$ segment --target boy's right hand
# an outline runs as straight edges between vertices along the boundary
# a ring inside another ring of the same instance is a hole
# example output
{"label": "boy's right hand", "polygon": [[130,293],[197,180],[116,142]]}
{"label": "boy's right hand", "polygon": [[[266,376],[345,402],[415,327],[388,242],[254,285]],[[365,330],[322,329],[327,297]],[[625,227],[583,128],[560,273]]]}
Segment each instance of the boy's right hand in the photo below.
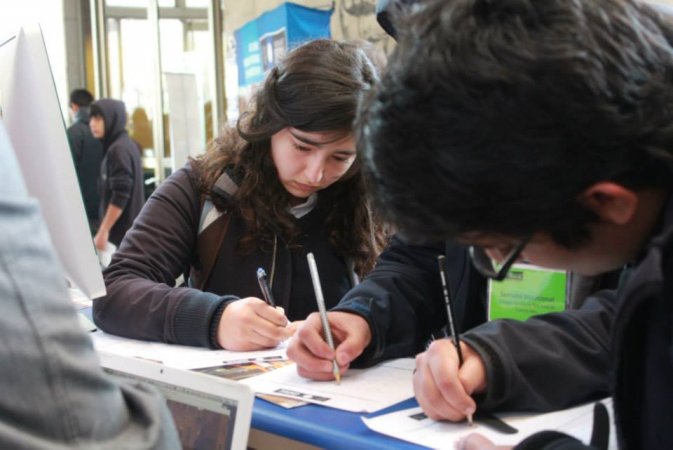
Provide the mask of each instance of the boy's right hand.
{"label": "boy's right hand", "polygon": [[428,417],[435,420],[459,421],[472,414],[476,411],[476,404],[471,395],[485,391],[487,387],[487,381],[485,364],[477,352],[464,342],[460,343],[464,360],[464,364],[460,365],[456,349],[451,339],[439,339],[432,342],[426,351],[418,354],[416,358],[416,368],[413,380],[415,396],[419,404]]}

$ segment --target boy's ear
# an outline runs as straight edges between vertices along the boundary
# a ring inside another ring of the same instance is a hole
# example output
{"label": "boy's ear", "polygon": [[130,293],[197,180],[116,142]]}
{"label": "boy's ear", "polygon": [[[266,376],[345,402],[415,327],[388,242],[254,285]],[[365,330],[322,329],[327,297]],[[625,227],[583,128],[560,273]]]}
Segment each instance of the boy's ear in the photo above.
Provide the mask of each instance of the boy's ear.
{"label": "boy's ear", "polygon": [[592,211],[605,222],[621,225],[628,223],[635,215],[639,199],[635,192],[621,185],[611,182],[600,182],[592,185],[585,190],[579,197],[579,202],[584,206]]}

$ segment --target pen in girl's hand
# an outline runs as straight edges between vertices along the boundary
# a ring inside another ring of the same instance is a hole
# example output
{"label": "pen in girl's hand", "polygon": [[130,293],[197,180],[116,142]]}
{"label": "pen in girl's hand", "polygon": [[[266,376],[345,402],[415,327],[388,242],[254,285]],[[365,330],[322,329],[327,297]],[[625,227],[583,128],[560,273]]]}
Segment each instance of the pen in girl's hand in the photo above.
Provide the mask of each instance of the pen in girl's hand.
{"label": "pen in girl's hand", "polygon": [[259,285],[263,295],[264,299],[270,306],[275,308],[276,306],[271,289],[268,283],[266,273],[263,268],[257,268],[257,277]]}

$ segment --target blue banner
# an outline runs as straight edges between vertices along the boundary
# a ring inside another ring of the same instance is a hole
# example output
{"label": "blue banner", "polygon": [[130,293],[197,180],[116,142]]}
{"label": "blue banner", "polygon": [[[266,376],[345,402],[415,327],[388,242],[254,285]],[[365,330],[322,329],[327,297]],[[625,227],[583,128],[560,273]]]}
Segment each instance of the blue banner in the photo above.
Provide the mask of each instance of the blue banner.
{"label": "blue banner", "polygon": [[279,59],[290,49],[306,41],[318,38],[331,38],[330,27],[330,20],[333,10],[319,10],[287,2],[247,23],[235,31],[236,53],[239,79],[238,84],[242,87],[263,81],[266,72],[276,64]]}

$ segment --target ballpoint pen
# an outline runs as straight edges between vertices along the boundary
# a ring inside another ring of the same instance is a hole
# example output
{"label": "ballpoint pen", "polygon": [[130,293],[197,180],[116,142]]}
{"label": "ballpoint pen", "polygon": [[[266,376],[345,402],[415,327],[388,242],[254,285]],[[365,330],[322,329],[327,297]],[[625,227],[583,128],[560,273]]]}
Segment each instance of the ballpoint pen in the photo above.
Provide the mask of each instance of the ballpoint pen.
{"label": "ballpoint pen", "polygon": [[[308,253],[307,258],[312,281],[318,306],[320,316],[326,339],[329,346],[335,352],[335,348],[329,323],[322,290],[317,267],[313,253]],[[337,383],[340,384],[341,374],[336,359],[332,360],[333,368],[333,373]]]}
{"label": "ballpoint pen", "polygon": [[[451,337],[457,353],[459,362],[459,367],[463,365],[463,357],[457,330],[455,324],[452,303],[448,287],[448,282],[446,277],[445,264],[445,256],[440,254],[437,258],[444,299],[447,312],[449,329],[450,329]],[[473,418],[472,413],[466,416],[471,427],[473,424]]]}
{"label": "ballpoint pen", "polygon": [[265,300],[270,306],[275,308],[276,304],[274,300],[272,292],[268,283],[266,273],[263,268],[258,268],[256,274],[257,272],[257,277],[259,285]]}

